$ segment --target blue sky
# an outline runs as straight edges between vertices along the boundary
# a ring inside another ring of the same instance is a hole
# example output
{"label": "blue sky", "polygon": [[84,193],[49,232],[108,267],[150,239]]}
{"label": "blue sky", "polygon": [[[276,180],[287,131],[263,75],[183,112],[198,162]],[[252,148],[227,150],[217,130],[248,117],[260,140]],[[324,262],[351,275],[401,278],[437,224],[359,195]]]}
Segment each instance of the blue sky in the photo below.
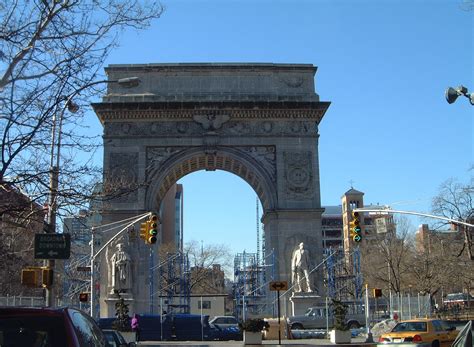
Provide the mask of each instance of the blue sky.
{"label": "blue sky", "polygon": [[[319,149],[322,205],[339,205],[342,194],[349,189],[351,179],[355,188],[365,193],[365,203],[391,204],[398,209],[429,212],[431,199],[442,182],[451,177],[467,182],[469,168],[473,163],[473,125],[474,109],[464,97],[450,105],[445,101],[444,92],[447,87],[462,84],[474,91],[473,60],[473,11],[465,11],[466,0],[399,1],[391,0],[330,0],[292,1],[165,0],[166,12],[146,31],[124,33],[120,46],[109,56],[108,64],[202,62],[244,62],[309,63],[319,67],[315,78],[316,90],[322,101],[330,101],[331,105],[320,125]],[[185,241],[193,239],[207,243],[226,243],[235,252],[256,252],[256,195],[244,181],[228,172],[196,172],[183,178],[185,205]],[[91,125],[100,130],[99,122],[92,118]],[[415,227],[422,222],[415,219],[413,223]]]}

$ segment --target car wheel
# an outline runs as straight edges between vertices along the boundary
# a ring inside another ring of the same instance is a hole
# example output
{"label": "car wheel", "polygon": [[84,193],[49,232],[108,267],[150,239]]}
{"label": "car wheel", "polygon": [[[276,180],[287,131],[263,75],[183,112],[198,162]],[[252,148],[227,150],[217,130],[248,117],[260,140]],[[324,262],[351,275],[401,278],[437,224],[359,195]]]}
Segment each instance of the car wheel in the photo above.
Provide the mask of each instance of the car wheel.
{"label": "car wheel", "polygon": [[294,323],[293,325],[292,323],[291,329],[298,330],[299,330],[303,329],[303,325],[299,323]]}
{"label": "car wheel", "polygon": [[349,329],[355,329],[360,328],[360,324],[356,321],[350,321],[348,324]]}
{"label": "car wheel", "polygon": [[438,340],[436,340],[432,342],[432,347],[440,347],[440,344]]}

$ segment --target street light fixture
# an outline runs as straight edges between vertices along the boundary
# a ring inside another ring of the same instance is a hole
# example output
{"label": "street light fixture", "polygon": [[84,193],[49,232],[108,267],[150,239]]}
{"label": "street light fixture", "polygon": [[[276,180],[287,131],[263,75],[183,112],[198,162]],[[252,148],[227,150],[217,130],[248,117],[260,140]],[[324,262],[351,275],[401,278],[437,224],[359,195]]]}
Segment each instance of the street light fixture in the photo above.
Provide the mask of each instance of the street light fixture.
{"label": "street light fixture", "polygon": [[467,88],[461,85],[456,88],[454,88],[450,87],[446,89],[445,96],[448,103],[451,104],[455,102],[458,97],[462,95],[468,98],[472,106],[473,104],[474,106],[474,93],[469,93]]}

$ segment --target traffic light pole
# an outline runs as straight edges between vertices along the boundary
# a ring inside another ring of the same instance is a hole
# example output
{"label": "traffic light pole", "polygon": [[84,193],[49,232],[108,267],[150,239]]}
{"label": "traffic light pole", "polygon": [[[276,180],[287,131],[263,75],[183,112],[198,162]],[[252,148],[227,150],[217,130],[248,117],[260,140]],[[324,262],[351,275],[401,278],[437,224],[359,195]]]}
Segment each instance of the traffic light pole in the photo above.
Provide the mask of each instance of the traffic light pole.
{"label": "traffic light pole", "polygon": [[96,261],[97,256],[101,254],[107,247],[111,243],[125,232],[131,226],[145,218],[149,217],[152,214],[149,212],[136,218],[129,223],[112,237],[95,253],[95,236],[96,230],[94,227],[91,232],[91,249],[90,266],[91,270],[90,283],[90,314],[92,318],[99,318],[95,309],[96,299],[95,271]]}
{"label": "traffic light pole", "polygon": [[433,218],[436,219],[444,220],[450,222],[454,224],[461,224],[465,226],[472,227],[474,227],[474,224],[471,224],[466,222],[453,219],[441,216],[438,216],[429,214],[410,211],[396,210],[388,209],[390,208],[384,209],[375,209],[357,208],[352,211],[359,212],[374,212],[374,213],[382,215],[388,213],[392,214],[396,213],[403,214],[415,215]]}

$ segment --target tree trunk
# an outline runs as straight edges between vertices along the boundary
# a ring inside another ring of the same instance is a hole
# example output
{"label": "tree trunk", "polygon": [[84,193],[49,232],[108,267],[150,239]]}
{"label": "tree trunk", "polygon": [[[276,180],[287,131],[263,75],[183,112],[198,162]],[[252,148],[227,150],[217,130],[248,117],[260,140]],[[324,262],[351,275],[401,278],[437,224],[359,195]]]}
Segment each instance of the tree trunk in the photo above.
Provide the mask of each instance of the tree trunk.
{"label": "tree trunk", "polygon": [[465,243],[467,250],[467,254],[470,261],[474,260],[474,258],[472,252],[472,242],[470,232],[470,228],[466,225],[464,225],[463,232],[464,230],[464,235]]}

